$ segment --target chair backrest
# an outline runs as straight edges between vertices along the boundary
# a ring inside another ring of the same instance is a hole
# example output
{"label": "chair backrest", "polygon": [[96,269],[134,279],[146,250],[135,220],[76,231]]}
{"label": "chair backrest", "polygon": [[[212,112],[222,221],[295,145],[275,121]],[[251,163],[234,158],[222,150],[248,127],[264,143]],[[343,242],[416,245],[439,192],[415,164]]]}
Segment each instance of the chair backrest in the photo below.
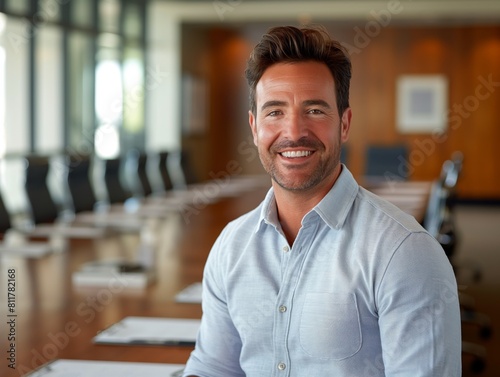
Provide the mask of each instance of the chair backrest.
{"label": "chair backrest", "polygon": [[25,189],[31,209],[32,220],[35,224],[46,223],[52,223],[58,218],[59,214],[58,208],[51,195],[47,182],[47,177],[49,172],[50,166],[49,158],[40,156],[28,156],[26,159]]}
{"label": "chair backrest", "polygon": [[87,155],[69,155],[67,158],[67,182],[73,206],[74,213],[93,211],[97,200],[91,181],[90,175],[91,167],[91,158]]}
{"label": "chair backrest", "polygon": [[158,159],[158,164],[159,170],[163,185],[165,191],[169,191],[173,189],[173,184],[170,172],[169,171],[168,162],[169,152],[165,151],[161,152],[159,152]]}
{"label": "chair backrest", "polygon": [[142,195],[146,197],[152,194],[153,190],[149,179],[147,171],[148,167],[148,154],[141,152],[137,152],[132,156],[134,159],[135,169],[142,193]]}
{"label": "chair backrest", "polygon": [[398,145],[382,146],[370,145],[366,151],[365,170],[364,176],[368,179],[376,180],[378,179],[407,180],[409,175],[408,156],[409,152],[407,146],[403,145]]}
{"label": "chair backrest", "polygon": [[10,215],[5,205],[1,193],[0,195],[0,234],[4,236],[7,231],[7,230],[11,228],[12,226]]}
{"label": "chair backrest", "polygon": [[448,257],[451,258],[454,254],[457,242],[457,233],[455,227],[454,211],[453,210],[455,199],[455,189],[462,168],[463,156],[461,153],[454,153],[451,160],[447,160],[443,163],[440,176],[434,183],[429,198],[429,202],[423,224],[424,228],[439,241]]}
{"label": "chair backrest", "polygon": [[122,184],[120,175],[121,173],[121,160],[122,159],[118,158],[111,159],[105,160],[105,164],[104,179],[109,202],[110,204],[114,204],[123,203],[132,196],[127,191]]}
{"label": "chair backrest", "polygon": [[445,161],[442,167],[441,178],[444,186],[451,190],[455,190],[458,180],[462,170],[463,162],[463,154],[460,152],[454,152],[452,155],[450,160]]}
{"label": "chair backrest", "polygon": [[429,196],[428,203],[423,223],[423,227],[433,236],[437,238],[439,234],[444,221],[445,221],[446,212],[446,203],[448,199],[448,193],[446,189],[445,190],[440,181],[441,180],[436,180],[433,184]]}
{"label": "chair backrest", "polygon": [[174,188],[179,189],[185,189],[188,185],[198,183],[199,181],[193,171],[189,157],[188,153],[185,151],[172,151],[168,153],[167,163],[168,171],[173,184]]}
{"label": "chair backrest", "polygon": [[440,182],[443,188],[448,191],[447,207],[450,212],[452,211],[456,201],[456,189],[458,181],[462,171],[463,161],[463,154],[460,152],[454,152],[452,155],[450,160],[446,160],[443,164],[441,170],[440,178]]}
{"label": "chair backrest", "polygon": [[438,240],[448,258],[452,258],[455,253],[457,242],[457,235],[453,213],[450,209],[448,204],[450,200],[450,191],[441,184],[440,180],[436,180],[430,193],[429,203],[423,225],[426,230],[434,237]]}

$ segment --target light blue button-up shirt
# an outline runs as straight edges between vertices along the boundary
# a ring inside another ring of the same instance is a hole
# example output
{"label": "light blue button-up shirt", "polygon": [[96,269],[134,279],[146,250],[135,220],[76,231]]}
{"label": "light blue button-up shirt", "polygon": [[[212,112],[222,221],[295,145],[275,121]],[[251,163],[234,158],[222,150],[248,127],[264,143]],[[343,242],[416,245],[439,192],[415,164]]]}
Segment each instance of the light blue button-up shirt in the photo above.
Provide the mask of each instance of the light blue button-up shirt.
{"label": "light blue button-up shirt", "polygon": [[461,333],[457,288],[452,268],[440,245],[410,216],[359,186],[344,165],[342,172],[331,191],[303,219],[301,228],[293,245],[288,245],[277,218],[276,204],[272,188],[258,208],[228,224],[215,243],[206,263],[203,282],[203,318],[196,346],[189,359],[184,374],[208,377],[321,376],[360,377],[394,376],[403,377],[461,377]]}

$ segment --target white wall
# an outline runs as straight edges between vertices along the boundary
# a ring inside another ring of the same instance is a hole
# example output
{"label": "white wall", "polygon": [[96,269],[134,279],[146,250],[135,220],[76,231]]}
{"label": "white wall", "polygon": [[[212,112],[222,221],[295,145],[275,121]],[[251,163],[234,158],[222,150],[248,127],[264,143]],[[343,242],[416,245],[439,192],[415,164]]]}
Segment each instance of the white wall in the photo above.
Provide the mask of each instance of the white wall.
{"label": "white wall", "polygon": [[62,150],[64,145],[63,134],[63,118],[62,71],[62,32],[60,28],[50,27],[44,27],[39,30],[37,37],[36,65],[35,65],[37,81],[36,86],[37,90],[36,101],[36,123],[37,127],[36,134],[36,151],[42,153],[46,152],[51,153]]}
{"label": "white wall", "polygon": [[148,11],[148,54],[147,58],[145,90],[146,100],[146,148],[150,151],[173,150],[180,148],[181,136],[181,112],[180,95],[181,91],[180,44],[180,20],[170,13],[168,4],[153,2]]}

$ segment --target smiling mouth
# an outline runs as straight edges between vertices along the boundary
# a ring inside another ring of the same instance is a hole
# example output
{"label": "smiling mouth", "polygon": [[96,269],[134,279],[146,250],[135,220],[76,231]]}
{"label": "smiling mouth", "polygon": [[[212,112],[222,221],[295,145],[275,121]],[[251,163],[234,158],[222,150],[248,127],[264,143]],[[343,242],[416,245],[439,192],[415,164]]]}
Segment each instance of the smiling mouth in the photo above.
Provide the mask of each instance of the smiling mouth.
{"label": "smiling mouth", "polygon": [[312,151],[309,151],[304,150],[300,151],[285,151],[280,153],[281,156],[288,158],[297,158],[310,156],[312,153]]}

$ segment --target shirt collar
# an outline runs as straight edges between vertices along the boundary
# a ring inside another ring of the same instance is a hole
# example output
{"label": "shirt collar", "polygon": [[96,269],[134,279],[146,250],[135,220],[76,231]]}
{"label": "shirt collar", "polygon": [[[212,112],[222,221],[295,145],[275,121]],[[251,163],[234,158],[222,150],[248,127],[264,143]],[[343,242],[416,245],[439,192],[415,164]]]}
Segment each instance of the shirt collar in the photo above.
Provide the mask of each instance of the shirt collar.
{"label": "shirt collar", "polygon": [[357,195],[359,188],[359,186],[350,172],[345,165],[342,165],[342,169],[340,174],[333,187],[314,209],[327,225],[335,229],[340,229],[344,223]]}
{"label": "shirt collar", "polygon": [[255,231],[256,234],[264,224],[268,224],[274,226],[276,229],[279,225],[277,213],[276,202],[273,188],[271,187],[267,193],[265,198],[261,205],[261,209],[259,219]]}
{"label": "shirt collar", "polygon": [[[312,210],[316,212],[329,227],[336,229],[341,228],[353,204],[359,189],[359,185],[345,165],[342,164],[342,169],[339,176],[331,190],[325,196]],[[258,223],[254,232],[258,232],[264,223],[274,226],[277,230],[280,227],[277,214],[276,203],[273,187],[268,192],[262,204]]]}

